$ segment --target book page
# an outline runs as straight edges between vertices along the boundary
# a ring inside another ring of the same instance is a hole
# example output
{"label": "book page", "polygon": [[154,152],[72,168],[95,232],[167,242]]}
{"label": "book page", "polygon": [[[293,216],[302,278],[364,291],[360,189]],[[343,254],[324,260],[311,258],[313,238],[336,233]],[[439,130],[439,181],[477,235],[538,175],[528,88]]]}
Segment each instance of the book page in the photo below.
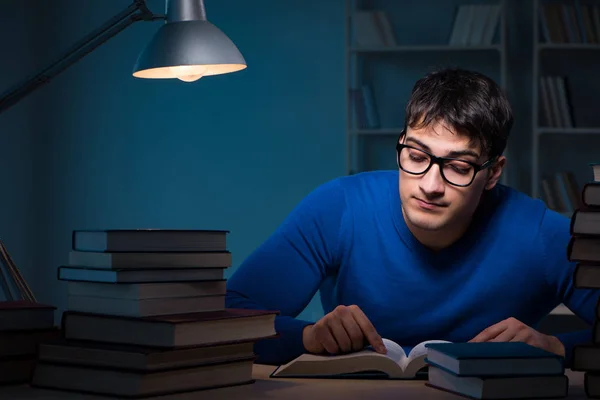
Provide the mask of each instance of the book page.
{"label": "book page", "polygon": [[427,352],[427,348],[424,346],[428,343],[449,343],[448,341],[442,340],[427,340],[429,341],[425,341],[418,344],[412,349],[408,355],[408,361],[407,359],[408,364],[411,360],[421,357],[426,356]]}
{"label": "book page", "polygon": [[[384,355],[390,358],[398,364],[401,365],[406,356],[404,349],[399,345],[393,341],[385,338],[383,338],[382,341],[387,350],[387,354]],[[368,346],[367,349],[372,351],[376,351],[372,346]]]}

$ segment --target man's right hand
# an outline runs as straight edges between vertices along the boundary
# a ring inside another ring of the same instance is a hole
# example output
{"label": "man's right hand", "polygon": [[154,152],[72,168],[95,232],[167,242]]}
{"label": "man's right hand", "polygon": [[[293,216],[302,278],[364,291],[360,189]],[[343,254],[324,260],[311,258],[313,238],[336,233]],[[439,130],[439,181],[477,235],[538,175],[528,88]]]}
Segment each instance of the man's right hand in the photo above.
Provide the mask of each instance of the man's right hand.
{"label": "man's right hand", "polygon": [[372,324],[360,308],[355,305],[346,306],[340,305],[331,312],[327,314],[313,325],[308,325],[303,329],[302,338],[305,349],[311,353],[317,354],[325,352],[332,354],[346,353],[363,349],[365,344],[370,345],[379,353],[386,354],[386,350],[381,337],[377,332]]}

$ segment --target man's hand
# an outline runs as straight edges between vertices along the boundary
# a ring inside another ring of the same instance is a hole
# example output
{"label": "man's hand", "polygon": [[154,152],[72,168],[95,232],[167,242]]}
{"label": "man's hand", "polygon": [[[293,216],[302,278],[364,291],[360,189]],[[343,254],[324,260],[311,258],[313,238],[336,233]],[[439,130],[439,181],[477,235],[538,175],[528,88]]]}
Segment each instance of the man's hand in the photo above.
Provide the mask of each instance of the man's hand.
{"label": "man's hand", "polygon": [[543,334],[530,327],[513,317],[510,317],[485,329],[468,342],[524,342],[528,344],[565,357],[565,350],[564,346],[557,337]]}
{"label": "man's hand", "polygon": [[318,354],[326,351],[331,354],[344,353],[361,350],[365,347],[365,342],[367,342],[379,353],[385,354],[386,350],[381,337],[376,331],[372,324],[359,307],[355,305],[346,306],[340,305],[331,312],[327,314],[313,325],[306,326],[303,331],[303,343],[305,348],[308,352]]}

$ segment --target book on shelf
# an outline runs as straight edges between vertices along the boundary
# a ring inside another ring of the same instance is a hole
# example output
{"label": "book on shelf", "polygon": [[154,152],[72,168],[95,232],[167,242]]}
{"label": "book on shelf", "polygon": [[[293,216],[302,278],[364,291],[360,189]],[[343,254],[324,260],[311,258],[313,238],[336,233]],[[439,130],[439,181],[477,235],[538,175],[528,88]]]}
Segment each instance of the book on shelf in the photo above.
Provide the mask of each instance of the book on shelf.
{"label": "book on shelf", "polygon": [[288,377],[309,378],[313,377],[330,378],[340,378],[347,377],[351,378],[373,376],[383,377],[391,379],[411,379],[418,378],[423,369],[427,367],[425,360],[427,351],[425,345],[428,343],[443,342],[438,340],[424,341],[411,348],[405,349],[392,340],[384,338],[383,342],[387,350],[386,354],[378,353],[370,346],[360,351],[345,354],[333,355],[325,355],[305,353],[285,364],[281,365],[272,373],[270,377]]}
{"label": "book on shelf", "polygon": [[388,14],[382,10],[357,10],[352,13],[351,20],[351,24],[353,36],[353,42],[356,46],[364,48],[371,48],[392,47],[397,45],[393,27],[390,21]]}
{"label": "book on shelf", "polygon": [[571,93],[569,89],[568,80],[567,76],[541,76],[539,79],[539,92],[540,102],[542,106],[540,111],[543,118],[543,124],[545,127],[558,128],[572,128],[576,126],[576,122],[574,116],[574,109],[572,103]]}
{"label": "book on shelf", "polygon": [[569,1],[540,2],[539,14],[540,38],[542,43],[570,44],[596,44],[600,43],[600,9],[599,5],[576,0]]}
{"label": "book on shelf", "polygon": [[501,16],[502,6],[499,4],[464,4],[457,7],[453,25],[448,42],[450,46],[463,46],[492,45],[494,40]]}

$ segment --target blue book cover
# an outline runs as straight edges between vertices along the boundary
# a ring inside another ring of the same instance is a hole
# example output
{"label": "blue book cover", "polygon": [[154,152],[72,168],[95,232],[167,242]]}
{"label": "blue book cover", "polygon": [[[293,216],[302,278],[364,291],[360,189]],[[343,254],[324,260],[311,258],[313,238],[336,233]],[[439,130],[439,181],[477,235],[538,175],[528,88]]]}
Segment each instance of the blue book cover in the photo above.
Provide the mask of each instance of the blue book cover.
{"label": "blue book cover", "polygon": [[521,342],[484,342],[482,343],[438,343],[427,345],[427,364],[438,367],[458,376],[528,376],[559,375],[564,374],[564,357]]}
{"label": "blue book cover", "polygon": [[463,343],[431,343],[426,345],[428,350],[435,350],[456,359],[480,359],[503,358],[556,358],[561,356],[521,342],[465,342]]}

